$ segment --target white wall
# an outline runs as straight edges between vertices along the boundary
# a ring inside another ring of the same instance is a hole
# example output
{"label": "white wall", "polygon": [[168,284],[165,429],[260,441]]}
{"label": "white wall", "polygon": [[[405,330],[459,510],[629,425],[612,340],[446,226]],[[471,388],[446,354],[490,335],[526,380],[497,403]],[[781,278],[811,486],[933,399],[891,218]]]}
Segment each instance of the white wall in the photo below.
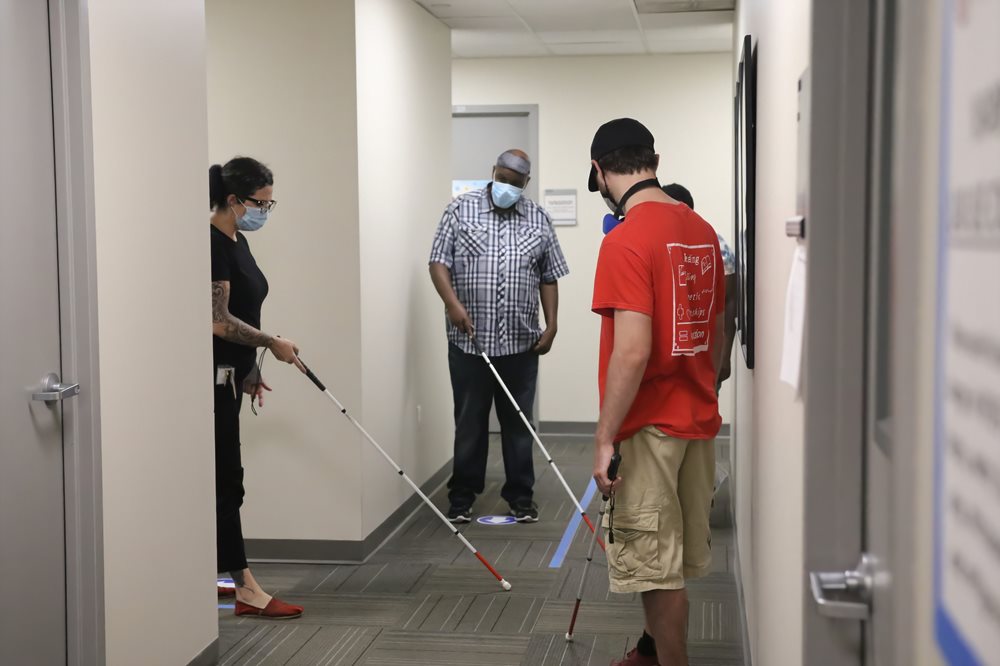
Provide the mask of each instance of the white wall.
{"label": "white wall", "polygon": [[[659,176],[662,183],[677,181],[691,189],[698,212],[732,241],[731,186],[732,125],[731,58],[729,54],[531,58],[456,60],[453,66],[453,103],[461,105],[539,104],[539,155],[534,156],[539,189],[576,188],[578,197],[578,226],[556,228],[572,274],[560,281],[559,333],[551,353],[542,360],[539,383],[540,420],[594,422],[599,414],[596,374],[599,336],[598,317],[590,312],[594,270],[602,236],[601,222],[607,210],[601,196],[587,192],[590,141],[600,124],[616,117],[632,116],[644,123],[653,133],[661,160]],[[721,400],[724,420],[731,421],[731,402],[728,383]]]}
{"label": "white wall", "polygon": [[90,62],[93,136],[102,448],[104,550],[107,663],[113,666],[186,664],[218,637],[214,589],[215,561],[212,388],[205,380],[211,363],[208,237],[205,224],[207,147],[204,10],[202,0],[174,0],[168,3],[136,3],[129,0],[90,0],[89,5]]}
{"label": "white wall", "polygon": [[757,106],[756,292],[756,369],[750,373],[737,356],[737,397],[735,430],[737,531],[754,663],[772,666],[801,666],[803,540],[803,410],[790,387],[779,382],[786,284],[795,245],[784,237],[784,219],[795,211],[797,172],[797,81],[809,63],[810,3],[806,0],[783,2],[776,0],[744,0],[738,4],[734,62],[738,62],[743,36],[749,33],[759,44]]}
{"label": "white wall", "polygon": [[[428,277],[427,260],[434,231],[450,196],[451,86],[450,30],[411,0],[357,0],[358,176],[360,197],[362,370],[364,424],[418,485],[438,470],[452,457],[453,424],[443,307]],[[363,456],[365,477],[363,501],[364,534],[371,534],[412,492],[376,451],[367,448]]]}
{"label": "white wall", "polygon": [[[451,456],[451,403],[441,305],[427,275],[426,260],[433,232],[450,195],[450,32],[411,0],[366,0],[355,3],[310,1],[286,6],[260,0],[212,0],[208,1],[210,155],[218,163],[238,154],[250,154],[275,169],[275,197],[280,203],[266,229],[249,237],[255,254],[272,286],[262,317],[264,329],[299,341],[305,361],[419,485],[440,468]],[[243,529],[248,538],[360,541],[372,533],[411,493],[386,463],[305,379],[271,362],[267,375],[276,389],[259,418],[244,414],[244,464],[248,480]],[[245,39],[266,24],[267,39],[247,51]]]}
{"label": "white wall", "polygon": [[[208,75],[209,159],[220,164],[236,155],[250,155],[269,165],[275,173],[274,198],[280,202],[265,229],[249,235],[250,247],[271,285],[261,320],[265,332],[287,336],[300,344],[302,357],[351,412],[361,414],[360,306],[354,3],[304,0],[290,4],[261,0],[209,0],[206,4],[208,36]],[[246,492],[243,520],[245,538],[356,540],[364,538],[359,500],[361,489],[361,441],[355,430],[301,374],[268,356],[264,374],[274,389],[258,418],[243,410],[242,434]],[[197,226],[207,233],[207,196]]]}

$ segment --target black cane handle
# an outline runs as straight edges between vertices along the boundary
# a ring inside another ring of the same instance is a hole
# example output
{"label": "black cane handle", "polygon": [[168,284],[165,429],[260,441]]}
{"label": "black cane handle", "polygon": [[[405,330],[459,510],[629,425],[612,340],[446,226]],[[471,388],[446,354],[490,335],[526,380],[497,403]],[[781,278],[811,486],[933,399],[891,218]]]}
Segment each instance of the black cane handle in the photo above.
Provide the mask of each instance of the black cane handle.
{"label": "black cane handle", "polygon": [[302,363],[306,375],[314,385],[322,391],[326,392],[326,387],[316,375],[309,368],[305,363],[301,361],[301,358],[299,358],[300,363]]}
{"label": "black cane handle", "polygon": [[618,471],[622,460],[621,453],[615,452],[611,459],[608,470],[608,479],[613,482],[617,477]]}

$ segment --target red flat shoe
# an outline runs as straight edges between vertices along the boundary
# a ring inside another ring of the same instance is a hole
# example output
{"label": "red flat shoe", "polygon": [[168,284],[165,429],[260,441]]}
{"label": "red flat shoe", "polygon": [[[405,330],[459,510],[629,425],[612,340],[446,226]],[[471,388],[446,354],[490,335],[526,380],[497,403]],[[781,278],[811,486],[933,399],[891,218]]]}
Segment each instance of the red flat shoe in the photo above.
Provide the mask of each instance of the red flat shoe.
{"label": "red flat shoe", "polygon": [[234,587],[229,587],[217,585],[217,591],[218,597],[222,598],[227,597],[231,597],[235,596],[236,592]]}
{"label": "red flat shoe", "polygon": [[272,598],[269,602],[266,607],[262,609],[254,607],[237,600],[235,606],[234,614],[237,616],[254,616],[275,619],[289,619],[296,618],[302,615],[304,611],[303,607],[286,603],[276,598]]}

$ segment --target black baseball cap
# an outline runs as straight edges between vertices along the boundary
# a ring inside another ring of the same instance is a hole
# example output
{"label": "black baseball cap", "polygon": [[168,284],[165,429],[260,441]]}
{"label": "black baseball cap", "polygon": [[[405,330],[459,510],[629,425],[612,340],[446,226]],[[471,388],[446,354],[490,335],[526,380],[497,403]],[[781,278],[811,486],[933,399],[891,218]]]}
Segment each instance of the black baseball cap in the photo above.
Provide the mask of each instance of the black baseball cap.
{"label": "black baseball cap", "polygon": [[[638,121],[630,118],[620,118],[608,122],[599,127],[593,138],[590,153],[592,160],[599,160],[612,152],[621,148],[635,146],[654,149],[654,138],[650,131]],[[598,191],[596,170],[592,164],[590,172],[588,185],[589,191],[594,192]]]}

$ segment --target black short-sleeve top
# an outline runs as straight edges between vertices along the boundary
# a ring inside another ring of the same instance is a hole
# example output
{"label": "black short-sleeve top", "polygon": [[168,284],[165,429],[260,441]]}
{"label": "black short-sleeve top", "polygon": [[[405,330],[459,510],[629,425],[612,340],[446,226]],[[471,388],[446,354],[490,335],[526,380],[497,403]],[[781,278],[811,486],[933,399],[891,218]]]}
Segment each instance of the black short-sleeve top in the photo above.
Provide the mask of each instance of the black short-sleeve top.
{"label": "black short-sleeve top", "polygon": [[[211,273],[213,282],[225,281],[230,283],[229,310],[234,317],[255,328],[260,329],[262,304],[268,293],[269,286],[266,278],[255,261],[246,238],[242,233],[238,232],[235,241],[211,224]],[[213,349],[214,365],[229,365],[239,368],[247,369],[253,364],[256,348],[228,341],[213,335]]]}

